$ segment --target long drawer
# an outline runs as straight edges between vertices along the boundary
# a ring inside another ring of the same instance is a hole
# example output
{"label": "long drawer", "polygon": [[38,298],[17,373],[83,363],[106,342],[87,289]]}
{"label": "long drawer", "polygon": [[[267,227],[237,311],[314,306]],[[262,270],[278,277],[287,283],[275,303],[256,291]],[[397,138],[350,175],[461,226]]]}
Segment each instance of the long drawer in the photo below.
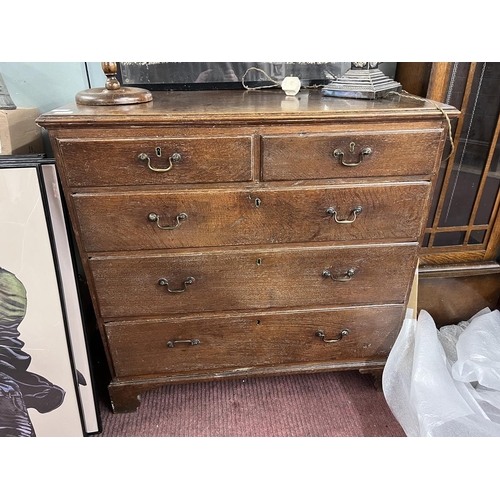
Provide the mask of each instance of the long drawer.
{"label": "long drawer", "polygon": [[436,156],[442,133],[440,129],[406,132],[362,132],[354,130],[350,133],[274,135],[262,136],[262,180],[308,179],[377,177],[411,175],[430,175],[436,166]]}
{"label": "long drawer", "polygon": [[201,252],[174,252],[158,255],[95,257],[90,259],[90,267],[97,292],[101,315],[105,318],[160,315],[214,311],[321,306],[339,306],[363,304],[404,303],[417,257],[417,244],[401,244],[297,248],[281,248],[274,250],[237,250]]}
{"label": "long drawer", "polygon": [[78,194],[73,196],[84,246],[87,252],[140,250],[149,249],[207,247],[256,244],[277,244],[301,242],[396,240],[418,240],[423,221],[422,213],[429,199],[430,183],[425,182],[370,185],[338,186],[292,189],[218,190],[175,191],[107,194]]}
{"label": "long drawer", "polygon": [[248,181],[252,179],[252,136],[236,137],[174,138],[143,138],[106,140],[102,139],[58,139],[57,144],[62,158],[66,166],[64,170],[69,186],[110,186],[165,185],[183,183],[203,183]]}
{"label": "long drawer", "polygon": [[403,306],[385,307],[364,307],[344,309],[300,312],[249,314],[148,321],[111,322],[106,325],[105,329],[116,375],[120,377],[155,374],[179,374],[189,372],[209,372],[215,370],[300,363],[356,361],[385,359],[397,335],[402,320]]}

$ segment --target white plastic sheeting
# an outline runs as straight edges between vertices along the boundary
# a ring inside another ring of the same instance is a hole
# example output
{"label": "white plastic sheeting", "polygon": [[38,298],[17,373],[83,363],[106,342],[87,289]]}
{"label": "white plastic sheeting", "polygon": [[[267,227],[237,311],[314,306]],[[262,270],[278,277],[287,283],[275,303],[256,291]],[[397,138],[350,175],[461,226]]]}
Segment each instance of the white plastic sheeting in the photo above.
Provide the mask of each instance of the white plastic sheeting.
{"label": "white plastic sheeting", "polygon": [[484,309],[468,321],[438,329],[429,313],[423,309],[417,319],[407,318],[389,356],[382,378],[383,391],[389,407],[407,435],[411,437],[426,436],[439,437],[500,436],[500,311]]}

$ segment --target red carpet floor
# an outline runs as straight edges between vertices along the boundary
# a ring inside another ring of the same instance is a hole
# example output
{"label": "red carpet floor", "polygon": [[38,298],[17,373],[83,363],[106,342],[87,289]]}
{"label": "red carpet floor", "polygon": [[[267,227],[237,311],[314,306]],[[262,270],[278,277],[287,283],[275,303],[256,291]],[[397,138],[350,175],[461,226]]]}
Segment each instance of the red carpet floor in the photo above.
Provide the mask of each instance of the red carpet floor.
{"label": "red carpet floor", "polygon": [[401,437],[405,434],[388,407],[382,392],[374,389],[370,376],[351,371],[223,381],[167,386],[143,394],[138,412],[127,414],[112,414],[106,396],[102,397],[100,402],[102,429],[101,437],[334,437]]}

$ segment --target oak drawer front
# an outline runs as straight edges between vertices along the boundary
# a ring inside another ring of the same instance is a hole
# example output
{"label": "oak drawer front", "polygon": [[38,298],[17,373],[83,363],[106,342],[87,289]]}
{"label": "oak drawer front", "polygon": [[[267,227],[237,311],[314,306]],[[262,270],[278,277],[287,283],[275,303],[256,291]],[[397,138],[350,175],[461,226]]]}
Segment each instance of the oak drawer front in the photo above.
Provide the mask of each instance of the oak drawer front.
{"label": "oak drawer front", "polygon": [[183,192],[102,194],[79,194],[73,196],[84,245],[87,252],[141,250],[150,249],[209,247],[256,244],[277,244],[301,242],[396,240],[418,241],[423,221],[422,214],[429,198],[430,182],[381,184],[376,186],[364,185],[282,190],[225,191],[221,190]]}
{"label": "oak drawer front", "polygon": [[97,292],[101,314],[104,318],[142,316],[234,310],[323,306],[333,307],[360,304],[402,303],[405,298],[417,258],[417,244],[403,244],[304,248],[282,248],[278,250],[239,250],[184,253],[180,252],[154,256],[102,257],[90,259],[90,266]]}
{"label": "oak drawer front", "polygon": [[[400,132],[370,133],[353,132],[348,134],[262,136],[262,180],[279,180],[375,177],[418,175],[428,175],[434,172],[436,163],[436,152],[440,151],[439,145],[442,135],[442,130],[429,130],[420,132],[404,133]],[[342,166],[343,162],[355,166]]]}
{"label": "oak drawer front", "polygon": [[[69,186],[126,186],[189,183],[203,183],[248,181],[252,179],[252,137],[217,137],[215,138],[178,138],[99,140],[58,140],[57,143],[63,160],[65,174]],[[148,167],[161,170],[154,171]]]}
{"label": "oak drawer front", "polygon": [[403,307],[362,307],[354,309],[346,309],[268,314],[246,314],[237,316],[215,317],[108,323],[105,328],[115,372],[118,377],[159,374],[177,374],[227,369],[226,370],[276,365],[323,362],[340,362],[385,359],[398,333],[403,315]]}

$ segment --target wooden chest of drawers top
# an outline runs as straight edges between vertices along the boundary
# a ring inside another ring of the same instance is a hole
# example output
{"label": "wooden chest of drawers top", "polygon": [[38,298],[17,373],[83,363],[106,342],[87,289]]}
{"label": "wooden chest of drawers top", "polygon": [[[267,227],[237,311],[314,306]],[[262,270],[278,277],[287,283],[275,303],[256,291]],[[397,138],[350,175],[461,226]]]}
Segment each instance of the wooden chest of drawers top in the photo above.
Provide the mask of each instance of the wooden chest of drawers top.
{"label": "wooden chest of drawers top", "polygon": [[[45,128],[103,127],[107,129],[127,123],[132,126],[172,126],[179,125],[186,126],[226,124],[251,125],[262,123],[290,124],[303,123],[318,125],[334,121],[348,130],[357,122],[374,122],[395,120],[411,122],[442,114],[432,103],[396,96],[375,100],[358,100],[323,97],[319,91],[311,90],[302,91],[294,97],[286,96],[280,91],[270,91],[231,91],[153,92],[154,100],[146,104],[114,106],[80,106],[73,103],[44,114],[39,118],[38,123]],[[440,103],[441,108],[454,117],[459,113],[452,107]]]}

